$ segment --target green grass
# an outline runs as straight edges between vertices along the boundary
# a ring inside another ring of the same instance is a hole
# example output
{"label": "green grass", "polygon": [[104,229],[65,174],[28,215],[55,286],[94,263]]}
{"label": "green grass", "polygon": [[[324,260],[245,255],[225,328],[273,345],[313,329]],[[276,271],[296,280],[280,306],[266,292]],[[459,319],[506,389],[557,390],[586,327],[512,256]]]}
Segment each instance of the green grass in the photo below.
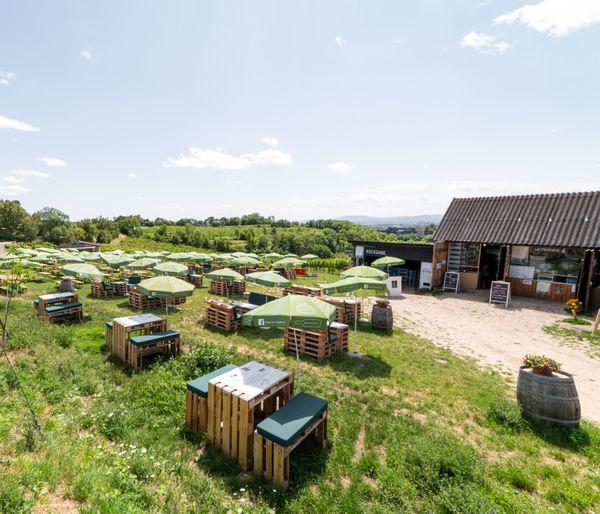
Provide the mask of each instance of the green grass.
{"label": "green grass", "polygon": [[[537,428],[522,419],[512,391],[500,374],[486,370],[439,347],[397,329],[388,335],[360,325],[358,345],[365,358],[357,360],[338,354],[321,362],[302,358],[302,390],[328,399],[330,449],[325,453],[309,440],[292,453],[291,488],[284,493],[266,481],[241,473],[237,464],[210,447],[203,435],[193,434],[183,427],[185,385],[188,380],[228,362],[243,363],[254,358],[283,369],[295,370],[294,356],[283,351],[282,334],[276,331],[246,330],[231,334],[205,328],[202,319],[208,296],[207,289],[199,289],[179,311],[168,314],[170,327],[180,330],[187,352],[177,359],[159,360],[136,374],[107,354],[104,345],[104,321],[130,313],[124,299],[98,300],[87,298],[87,285],[82,298],[89,319],[80,325],[49,326],[31,316],[31,299],[53,287],[48,283],[29,283],[29,292],[11,307],[10,354],[43,426],[43,439],[38,438],[28,422],[26,408],[4,360],[0,365],[0,512],[28,512],[34,505],[59,499],[72,502],[83,512],[289,512],[536,512],[540,511],[589,512],[600,509],[600,429],[586,422],[572,432]],[[308,284],[333,281],[336,277],[322,274],[317,278],[301,278],[298,282]]]}
{"label": "green grass", "polygon": [[569,317],[567,318],[561,319],[560,322],[563,323],[575,325],[588,326],[592,324],[590,321],[577,317]]}

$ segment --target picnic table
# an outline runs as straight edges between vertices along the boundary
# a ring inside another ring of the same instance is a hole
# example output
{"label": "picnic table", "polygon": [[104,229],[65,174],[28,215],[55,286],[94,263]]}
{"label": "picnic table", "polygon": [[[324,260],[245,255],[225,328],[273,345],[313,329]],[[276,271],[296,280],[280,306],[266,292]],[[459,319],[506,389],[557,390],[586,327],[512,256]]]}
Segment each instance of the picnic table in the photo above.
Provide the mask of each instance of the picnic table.
{"label": "picnic table", "polygon": [[216,447],[237,460],[245,472],[253,467],[253,448],[255,421],[255,408],[260,407],[261,417],[267,417],[280,408],[293,396],[294,377],[293,373],[280,370],[256,361],[251,361],[244,365],[210,379],[208,383],[208,440]]}
{"label": "picnic table", "polygon": [[122,362],[130,362],[131,356],[129,340],[137,334],[146,335],[166,330],[167,324],[165,319],[150,313],[123,317],[113,319],[110,326],[111,336],[106,338],[109,343],[108,351],[117,356]]}

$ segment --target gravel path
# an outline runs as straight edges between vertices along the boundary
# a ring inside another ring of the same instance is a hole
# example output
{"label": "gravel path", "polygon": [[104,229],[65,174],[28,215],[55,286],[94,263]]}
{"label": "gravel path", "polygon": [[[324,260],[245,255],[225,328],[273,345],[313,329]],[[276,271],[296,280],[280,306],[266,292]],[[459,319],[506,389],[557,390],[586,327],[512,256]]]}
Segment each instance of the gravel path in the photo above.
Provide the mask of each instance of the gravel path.
{"label": "gravel path", "polygon": [[391,301],[394,312],[395,324],[409,332],[427,339],[460,355],[474,358],[482,364],[490,365],[501,372],[516,378],[522,358],[526,353],[544,354],[560,362],[564,370],[570,372],[575,378],[584,418],[600,423],[600,359],[591,355],[587,342],[569,343],[544,332],[542,328],[565,317],[562,304],[519,297],[513,298],[508,309],[487,303],[487,293],[479,292],[466,292],[456,295],[448,293],[438,296],[406,294],[401,298]]}

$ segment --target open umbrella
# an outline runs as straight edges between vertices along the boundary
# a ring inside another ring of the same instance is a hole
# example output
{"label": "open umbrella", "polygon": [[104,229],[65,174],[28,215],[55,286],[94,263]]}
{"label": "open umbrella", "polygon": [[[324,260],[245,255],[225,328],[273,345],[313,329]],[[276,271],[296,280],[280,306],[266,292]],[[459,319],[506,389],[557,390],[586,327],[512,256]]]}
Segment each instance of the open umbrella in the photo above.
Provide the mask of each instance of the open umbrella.
{"label": "open umbrella", "polygon": [[96,278],[103,279],[105,275],[94,266],[87,263],[74,263],[72,264],[67,264],[61,268],[62,272],[67,275],[76,276],[80,278]]}
{"label": "open umbrella", "polygon": [[191,296],[195,288],[194,285],[172,276],[159,276],[141,281],[136,287],[143,294],[149,296],[155,296],[161,298],[180,297]]}
{"label": "open umbrella", "polygon": [[181,253],[173,253],[169,255],[169,259],[171,260],[178,261],[188,261],[190,260],[192,256],[188,253],[184,253],[180,252]]}
{"label": "open umbrella", "polygon": [[57,261],[67,263],[83,263],[84,261],[81,257],[67,253],[65,253],[57,256]]}
{"label": "open umbrella", "polygon": [[144,257],[131,262],[127,265],[130,269],[137,270],[147,269],[155,267],[160,261],[157,259]]}
{"label": "open umbrella", "polygon": [[306,255],[302,255],[301,258],[303,260],[308,260],[319,259],[319,257],[317,255],[313,254],[304,254]]}
{"label": "open umbrella", "polygon": [[276,252],[272,252],[270,253],[264,254],[264,257],[270,260],[283,258],[282,257],[282,255]]}
{"label": "open umbrella", "polygon": [[292,258],[296,258],[299,256],[296,254],[292,253],[288,253],[283,255],[283,258],[294,257]]}
{"label": "open umbrella", "polygon": [[255,272],[246,274],[245,277],[246,281],[269,287],[288,287],[292,284],[289,280],[277,273],[267,271],[269,272]]}
{"label": "open umbrella", "polygon": [[[265,304],[242,315],[242,322],[243,326],[283,328],[287,327],[312,329],[325,329],[336,316],[336,307],[313,297],[298,295],[288,295],[281,298]],[[300,360],[297,342],[295,338],[295,344],[297,363],[298,390],[300,390]]]}
{"label": "open umbrella", "polygon": [[362,265],[364,266],[356,266],[342,272],[340,275],[343,278],[351,277],[372,278],[378,280],[384,280],[388,278],[387,273],[372,267]]}
{"label": "open umbrella", "polygon": [[385,269],[389,275],[389,268],[392,266],[401,266],[405,264],[404,260],[399,258],[390,256],[388,256],[377,259],[371,263],[371,266],[381,269]]}
{"label": "open umbrella", "polygon": [[188,273],[188,267],[182,264],[174,262],[164,262],[156,265],[153,270],[156,274],[163,275],[177,276],[182,275]]}
{"label": "open umbrella", "polygon": [[244,276],[237,272],[229,268],[224,268],[222,269],[216,270],[209,273],[205,274],[205,277],[211,280],[236,281],[244,281]]}
{"label": "open umbrella", "polygon": [[294,257],[287,257],[272,263],[271,268],[290,268],[301,267],[305,265],[304,261]]}
{"label": "open umbrella", "polygon": [[236,257],[231,260],[231,264],[239,266],[254,266],[260,263],[259,262],[258,260],[251,257],[243,256],[239,256],[241,257]]}
{"label": "open umbrella", "polygon": [[[383,292],[387,291],[387,286],[385,282],[376,279],[351,276],[330,284],[322,284],[321,287],[324,293],[328,295],[349,292],[359,290],[373,290]],[[357,309],[355,306],[354,319],[354,347],[353,352],[348,352],[348,355],[352,357],[358,357],[362,356],[357,351]],[[356,303],[356,297],[354,297],[355,301]]]}

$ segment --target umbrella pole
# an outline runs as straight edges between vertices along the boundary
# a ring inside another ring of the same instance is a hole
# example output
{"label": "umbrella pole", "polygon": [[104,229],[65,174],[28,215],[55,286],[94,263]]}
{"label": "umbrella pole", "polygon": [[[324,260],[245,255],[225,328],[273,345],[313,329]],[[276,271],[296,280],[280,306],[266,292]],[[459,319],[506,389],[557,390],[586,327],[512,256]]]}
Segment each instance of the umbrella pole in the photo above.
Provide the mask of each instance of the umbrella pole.
{"label": "umbrella pole", "polygon": [[348,356],[354,358],[362,358],[362,354],[357,351],[357,332],[358,310],[358,301],[356,296],[353,296],[354,302],[354,347],[352,352],[348,352]]}
{"label": "umbrella pole", "polygon": [[296,355],[297,367],[297,393],[301,392],[300,391],[300,362],[298,345],[297,340],[297,333],[295,329],[294,331],[294,339]]}

